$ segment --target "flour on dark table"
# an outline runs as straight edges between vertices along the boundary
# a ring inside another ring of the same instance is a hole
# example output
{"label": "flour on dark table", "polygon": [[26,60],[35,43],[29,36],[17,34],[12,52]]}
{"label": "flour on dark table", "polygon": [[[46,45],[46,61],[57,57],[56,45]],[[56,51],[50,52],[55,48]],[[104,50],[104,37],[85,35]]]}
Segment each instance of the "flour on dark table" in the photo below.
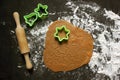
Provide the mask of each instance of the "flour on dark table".
{"label": "flour on dark table", "polygon": [[[111,11],[104,9],[106,8],[101,8],[98,4],[91,2],[79,1],[73,1],[69,0],[64,4],[63,8],[68,9],[68,12],[64,11],[58,12],[49,12],[49,14],[48,19],[45,20],[40,22],[38,21],[33,28],[34,29],[28,29],[24,23],[22,24],[24,28],[25,28],[27,32],[26,33],[29,44],[29,46],[31,50],[31,60],[32,60],[34,65],[33,74],[37,79],[41,78],[44,80],[89,80],[119,80],[120,78],[120,48],[119,50],[120,44],[120,16]],[[62,19],[72,23],[74,25],[86,31],[91,34],[94,40],[94,46],[92,58],[88,64],[81,67],[75,70],[67,72],[59,72],[57,73],[53,72],[46,68],[45,64],[44,66],[43,56],[43,52],[45,43],[46,33],[48,29],[48,27],[54,20],[54,15],[58,15],[59,16],[55,19]]]}

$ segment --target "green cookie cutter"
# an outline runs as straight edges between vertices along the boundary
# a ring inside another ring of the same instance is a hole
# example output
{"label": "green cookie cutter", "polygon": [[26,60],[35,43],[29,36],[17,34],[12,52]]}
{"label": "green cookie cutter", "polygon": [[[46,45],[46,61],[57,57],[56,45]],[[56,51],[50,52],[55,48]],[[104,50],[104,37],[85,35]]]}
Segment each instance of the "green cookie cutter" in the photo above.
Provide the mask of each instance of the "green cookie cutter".
{"label": "green cookie cutter", "polygon": [[38,19],[38,14],[37,14],[34,12],[33,12],[29,14],[24,16],[25,21],[29,26],[33,26],[34,22]]}
{"label": "green cookie cutter", "polygon": [[48,15],[48,10],[47,12],[48,6],[47,5],[43,5],[39,3],[38,2],[37,8],[34,9],[34,12],[31,13],[27,15],[23,16],[25,20],[25,21],[30,27],[34,25],[35,21],[37,21],[38,18],[43,19]]}
{"label": "green cookie cutter", "polygon": [[47,5],[43,5],[39,3],[37,6],[38,7],[34,9],[34,12],[37,13],[39,18],[42,19],[46,16],[48,15],[48,10],[47,12],[48,6]]}
{"label": "green cookie cutter", "polygon": [[[65,40],[68,40],[69,38],[70,30],[65,27],[67,26],[63,25],[60,27],[56,27],[56,32],[54,33],[54,37],[58,39],[59,42],[61,42]],[[66,34],[66,36],[62,38],[60,38],[59,34],[58,36],[59,31],[62,31],[60,30],[64,30]]]}

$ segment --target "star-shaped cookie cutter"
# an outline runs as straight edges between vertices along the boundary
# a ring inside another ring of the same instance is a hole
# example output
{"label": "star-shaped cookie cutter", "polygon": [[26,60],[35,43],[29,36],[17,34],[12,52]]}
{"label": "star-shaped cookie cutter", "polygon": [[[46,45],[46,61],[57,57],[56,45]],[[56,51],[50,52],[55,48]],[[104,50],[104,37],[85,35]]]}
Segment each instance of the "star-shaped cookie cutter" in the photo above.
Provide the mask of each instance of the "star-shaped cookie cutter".
{"label": "star-shaped cookie cutter", "polygon": [[[67,26],[63,25],[60,27],[56,27],[56,32],[54,33],[54,37],[58,39],[59,42],[61,42],[65,40],[68,40],[69,38],[70,30],[65,27]],[[64,30],[66,34],[66,36],[62,38],[60,38],[59,34],[58,36],[59,32],[59,31],[63,30]]]}
{"label": "star-shaped cookie cutter", "polygon": [[43,17],[48,15],[48,10],[47,12],[48,6],[47,5],[43,5],[39,3],[37,6],[38,7],[34,9],[34,13],[35,11],[37,13],[39,18],[42,19]]}
{"label": "star-shaped cookie cutter", "polygon": [[37,19],[38,19],[38,15],[34,12],[33,12],[29,14],[24,16],[25,22],[30,26],[32,26]]}

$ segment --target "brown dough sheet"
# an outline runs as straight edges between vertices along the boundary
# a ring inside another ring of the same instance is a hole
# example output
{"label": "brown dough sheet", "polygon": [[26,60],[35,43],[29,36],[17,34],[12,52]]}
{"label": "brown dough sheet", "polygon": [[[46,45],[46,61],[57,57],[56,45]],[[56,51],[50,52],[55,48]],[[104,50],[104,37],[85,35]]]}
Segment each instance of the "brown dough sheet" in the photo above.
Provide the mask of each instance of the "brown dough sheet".
{"label": "brown dough sheet", "polygon": [[[80,67],[85,64],[87,64],[89,62],[92,55],[93,47],[93,40],[91,35],[79,28],[75,27],[71,24],[65,21],[61,20],[57,21],[56,21],[50,25],[46,35],[45,47],[43,55],[44,62],[47,67],[53,71],[57,72],[58,71],[68,71],[73,70]],[[64,41],[61,43],[59,43],[57,39],[56,40],[54,36],[55,30],[56,29],[54,28],[59,27],[63,25],[65,25],[70,31],[70,33],[68,41]]]}

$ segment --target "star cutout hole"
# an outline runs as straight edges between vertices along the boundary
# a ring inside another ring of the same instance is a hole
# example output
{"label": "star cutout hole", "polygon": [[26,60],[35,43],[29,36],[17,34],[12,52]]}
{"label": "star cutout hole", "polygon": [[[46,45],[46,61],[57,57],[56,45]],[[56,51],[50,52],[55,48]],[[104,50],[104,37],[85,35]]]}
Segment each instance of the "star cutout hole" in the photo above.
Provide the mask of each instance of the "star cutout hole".
{"label": "star cutout hole", "polygon": [[62,38],[66,37],[66,33],[68,33],[64,31],[64,29],[60,30],[58,30],[58,34],[57,35],[61,38]]}
{"label": "star cutout hole", "polygon": [[44,7],[40,7],[38,11],[40,14],[46,13],[44,9],[42,8]]}
{"label": "star cutout hole", "polygon": [[47,12],[48,6],[47,5],[43,5],[39,3],[37,6],[38,7],[34,9],[34,13],[35,11],[37,13],[39,18],[41,19],[45,17],[43,16],[47,16],[48,14],[48,10]]}

